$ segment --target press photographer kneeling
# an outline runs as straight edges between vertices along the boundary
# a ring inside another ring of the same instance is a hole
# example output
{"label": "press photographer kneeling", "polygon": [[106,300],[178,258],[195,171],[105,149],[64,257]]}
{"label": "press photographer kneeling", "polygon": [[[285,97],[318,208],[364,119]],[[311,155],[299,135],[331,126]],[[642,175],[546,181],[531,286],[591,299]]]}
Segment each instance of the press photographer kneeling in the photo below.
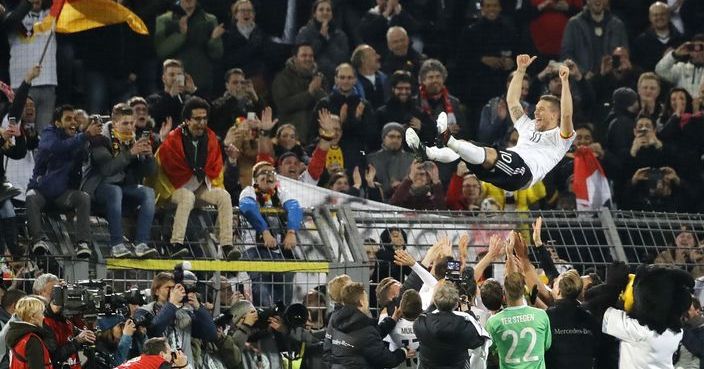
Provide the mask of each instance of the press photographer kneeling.
{"label": "press photographer kneeling", "polygon": [[172,350],[165,337],[150,338],[145,342],[144,349],[144,353],[138,357],[128,361],[115,369],[191,369],[192,367],[188,364],[188,360],[185,354],[180,350]]}

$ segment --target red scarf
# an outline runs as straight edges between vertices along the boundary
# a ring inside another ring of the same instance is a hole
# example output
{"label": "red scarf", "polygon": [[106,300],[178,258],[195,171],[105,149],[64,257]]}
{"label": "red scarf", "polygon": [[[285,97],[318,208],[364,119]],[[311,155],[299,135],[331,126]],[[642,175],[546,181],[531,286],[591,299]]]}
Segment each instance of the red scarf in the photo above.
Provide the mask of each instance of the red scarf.
{"label": "red scarf", "polygon": [[[448,123],[457,123],[456,119],[452,105],[449,97],[449,93],[446,87],[444,87],[440,94],[443,101],[443,111],[447,114],[448,118]],[[426,90],[424,85],[421,84],[419,92],[421,100],[421,108],[425,114],[426,113],[432,117],[432,113],[431,108],[429,102],[429,97]]]}
{"label": "red scarf", "polygon": [[682,113],[681,115],[680,122],[679,127],[680,125],[680,129],[683,129],[685,125],[686,125],[694,118],[701,118],[703,115],[701,111],[694,113]]}
{"label": "red scarf", "polygon": [[[188,129],[185,127],[181,127],[171,131],[159,149],[159,157],[161,165],[174,188],[178,189],[188,182],[195,173],[188,163],[186,158],[182,142],[182,129]],[[211,180],[217,178],[223,170],[223,161],[219,143],[215,134],[211,129],[207,128],[208,141],[207,158],[204,168],[206,176]]]}

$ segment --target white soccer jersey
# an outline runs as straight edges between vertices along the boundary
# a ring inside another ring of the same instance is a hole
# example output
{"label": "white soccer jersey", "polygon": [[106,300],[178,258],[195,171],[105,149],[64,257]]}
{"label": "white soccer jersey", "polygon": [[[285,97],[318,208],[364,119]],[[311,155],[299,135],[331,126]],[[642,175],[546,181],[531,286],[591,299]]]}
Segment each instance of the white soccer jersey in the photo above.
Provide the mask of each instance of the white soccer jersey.
{"label": "white soccer jersey", "polygon": [[553,129],[546,131],[536,131],[535,126],[535,120],[531,120],[525,113],[521,118],[516,121],[514,125],[519,134],[517,145],[507,149],[516,153],[522,158],[532,174],[532,181],[528,187],[532,186],[543,179],[557,164],[565,155],[570,148],[575,138],[575,131],[573,130],[570,137],[566,139],[561,137],[559,126]]}
{"label": "white soccer jersey", "polygon": [[[413,349],[417,351],[419,347],[419,343],[413,329],[413,321],[410,321],[403,318],[400,318],[391,332],[388,337],[390,337],[389,344],[389,350],[394,351],[402,347]],[[417,357],[412,359],[407,359],[396,367],[400,369],[415,369],[418,365],[418,361]]]}

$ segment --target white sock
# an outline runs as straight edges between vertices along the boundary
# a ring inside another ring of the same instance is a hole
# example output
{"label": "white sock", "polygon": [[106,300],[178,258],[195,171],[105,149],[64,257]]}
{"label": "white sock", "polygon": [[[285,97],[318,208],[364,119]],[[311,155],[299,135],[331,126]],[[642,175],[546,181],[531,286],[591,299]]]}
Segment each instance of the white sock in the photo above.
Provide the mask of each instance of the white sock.
{"label": "white sock", "polygon": [[456,152],[449,148],[426,147],[426,154],[429,159],[443,163],[450,163],[460,158],[460,157]]}
{"label": "white sock", "polygon": [[453,150],[465,161],[471,164],[479,165],[484,163],[486,157],[485,148],[477,146],[469,142],[461,140],[457,140],[452,137],[448,140],[447,148],[448,147]]}

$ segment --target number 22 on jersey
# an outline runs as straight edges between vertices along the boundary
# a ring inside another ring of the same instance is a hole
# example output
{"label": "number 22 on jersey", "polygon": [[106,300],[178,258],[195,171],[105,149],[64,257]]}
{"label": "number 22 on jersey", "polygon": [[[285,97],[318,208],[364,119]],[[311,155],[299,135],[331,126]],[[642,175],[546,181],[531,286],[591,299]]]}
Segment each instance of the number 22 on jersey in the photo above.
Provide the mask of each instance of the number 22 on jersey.
{"label": "number 22 on jersey", "polygon": [[[525,327],[519,332],[510,329],[503,332],[501,339],[504,341],[510,340],[510,346],[503,361],[508,364],[520,364],[522,363],[538,361],[539,357],[536,355],[532,355],[534,349],[537,341],[537,334],[535,329],[531,327]],[[516,353],[517,350],[525,349],[522,356],[520,351]],[[525,346],[527,342],[527,348]]]}

